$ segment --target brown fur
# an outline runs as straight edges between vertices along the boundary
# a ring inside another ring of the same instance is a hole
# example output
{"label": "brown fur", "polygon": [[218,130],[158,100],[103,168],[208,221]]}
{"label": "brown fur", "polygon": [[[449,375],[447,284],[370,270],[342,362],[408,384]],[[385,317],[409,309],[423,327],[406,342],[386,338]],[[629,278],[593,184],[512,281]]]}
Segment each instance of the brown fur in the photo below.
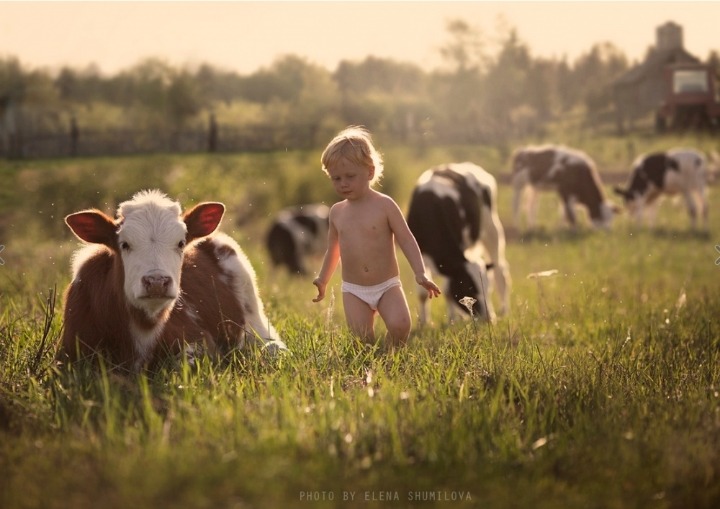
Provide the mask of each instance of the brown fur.
{"label": "brown fur", "polygon": [[[199,205],[184,214],[181,219],[187,224],[187,241],[191,242],[184,250],[180,279],[180,294],[173,304],[152,317],[129,303],[124,293],[124,269],[116,232],[122,218],[115,220],[96,210],[83,211],[70,216],[65,220],[80,239],[97,245],[97,250],[82,263],[65,293],[64,330],[57,356],[60,361],[73,361],[83,358],[101,356],[114,367],[124,370],[133,371],[159,360],[163,354],[181,352],[187,344],[201,343],[207,352],[214,353],[235,345],[241,346],[245,339],[245,314],[233,290],[233,275],[224,271],[219,262],[233,256],[238,256],[233,248],[206,236],[216,229],[224,210],[222,204],[208,203]],[[139,353],[140,338],[146,338],[147,350]]]}
{"label": "brown fur", "polygon": [[[101,249],[97,254],[84,263],[77,276],[66,291],[65,326],[58,358],[71,361],[100,354],[116,367],[129,370],[142,361],[133,347],[130,323],[147,330],[157,325],[141,310],[128,306],[122,290],[122,264],[119,254],[109,249]],[[180,285],[182,294],[173,308],[162,313],[159,322],[165,322],[154,352],[150,356],[150,363],[165,354],[179,354],[185,344],[201,343],[211,353],[221,352],[244,339],[244,312],[233,293],[231,276],[223,272],[215,252],[216,245],[211,238],[201,240],[188,247],[184,258]],[[219,251],[223,251],[228,246],[220,246]]]}

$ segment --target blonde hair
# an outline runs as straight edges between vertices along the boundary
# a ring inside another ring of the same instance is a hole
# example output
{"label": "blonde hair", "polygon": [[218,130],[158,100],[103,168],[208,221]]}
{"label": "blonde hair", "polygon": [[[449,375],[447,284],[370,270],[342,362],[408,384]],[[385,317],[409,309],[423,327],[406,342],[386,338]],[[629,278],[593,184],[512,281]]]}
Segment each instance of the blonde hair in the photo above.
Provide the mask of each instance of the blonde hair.
{"label": "blonde hair", "polygon": [[384,169],[382,155],[375,149],[370,132],[364,126],[349,126],[334,137],[321,155],[322,170],[327,174],[328,168],[343,159],[359,165],[375,169],[370,183],[371,186],[377,184],[382,177]]}

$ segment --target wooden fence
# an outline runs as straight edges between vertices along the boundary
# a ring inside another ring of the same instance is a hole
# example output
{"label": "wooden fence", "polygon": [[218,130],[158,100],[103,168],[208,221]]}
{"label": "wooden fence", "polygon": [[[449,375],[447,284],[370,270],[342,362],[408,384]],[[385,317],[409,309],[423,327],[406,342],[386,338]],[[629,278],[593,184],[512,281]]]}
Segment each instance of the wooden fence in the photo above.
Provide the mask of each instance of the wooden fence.
{"label": "wooden fence", "polygon": [[200,129],[171,132],[164,132],[124,129],[97,131],[88,130],[64,133],[52,132],[17,133],[11,136],[0,137],[0,158],[19,159],[95,156],[105,156],[160,153],[191,153],[214,152],[267,151],[282,149],[296,149],[313,148],[316,144],[317,125],[287,125],[279,127],[261,125],[241,128],[226,126],[218,126],[215,132]]}

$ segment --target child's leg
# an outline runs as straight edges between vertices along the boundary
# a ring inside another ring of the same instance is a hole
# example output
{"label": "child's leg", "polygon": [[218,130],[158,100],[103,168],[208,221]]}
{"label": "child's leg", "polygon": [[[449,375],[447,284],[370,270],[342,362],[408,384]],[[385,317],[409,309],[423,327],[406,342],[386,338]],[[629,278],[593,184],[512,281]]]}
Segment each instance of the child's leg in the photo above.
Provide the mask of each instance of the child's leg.
{"label": "child's leg", "polygon": [[401,286],[394,286],[386,291],[381,298],[378,304],[378,311],[386,326],[388,346],[395,347],[406,344],[411,328],[411,320],[409,308],[403,291]]}
{"label": "child's leg", "polygon": [[374,328],[374,323],[375,311],[370,308],[365,302],[351,293],[347,292],[343,292],[343,302],[346,319],[348,326],[353,333],[360,337],[364,342],[371,343],[375,343]]}

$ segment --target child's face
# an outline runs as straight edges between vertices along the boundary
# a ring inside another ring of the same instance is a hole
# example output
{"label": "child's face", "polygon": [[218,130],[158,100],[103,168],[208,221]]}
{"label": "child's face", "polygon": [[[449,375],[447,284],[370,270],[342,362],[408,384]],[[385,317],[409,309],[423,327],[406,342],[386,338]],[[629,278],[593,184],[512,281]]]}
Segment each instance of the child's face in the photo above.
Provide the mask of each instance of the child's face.
{"label": "child's face", "polygon": [[346,199],[352,200],[361,197],[370,187],[370,183],[374,172],[373,168],[364,165],[360,165],[345,159],[340,159],[328,169],[328,173],[335,189],[338,194]]}

